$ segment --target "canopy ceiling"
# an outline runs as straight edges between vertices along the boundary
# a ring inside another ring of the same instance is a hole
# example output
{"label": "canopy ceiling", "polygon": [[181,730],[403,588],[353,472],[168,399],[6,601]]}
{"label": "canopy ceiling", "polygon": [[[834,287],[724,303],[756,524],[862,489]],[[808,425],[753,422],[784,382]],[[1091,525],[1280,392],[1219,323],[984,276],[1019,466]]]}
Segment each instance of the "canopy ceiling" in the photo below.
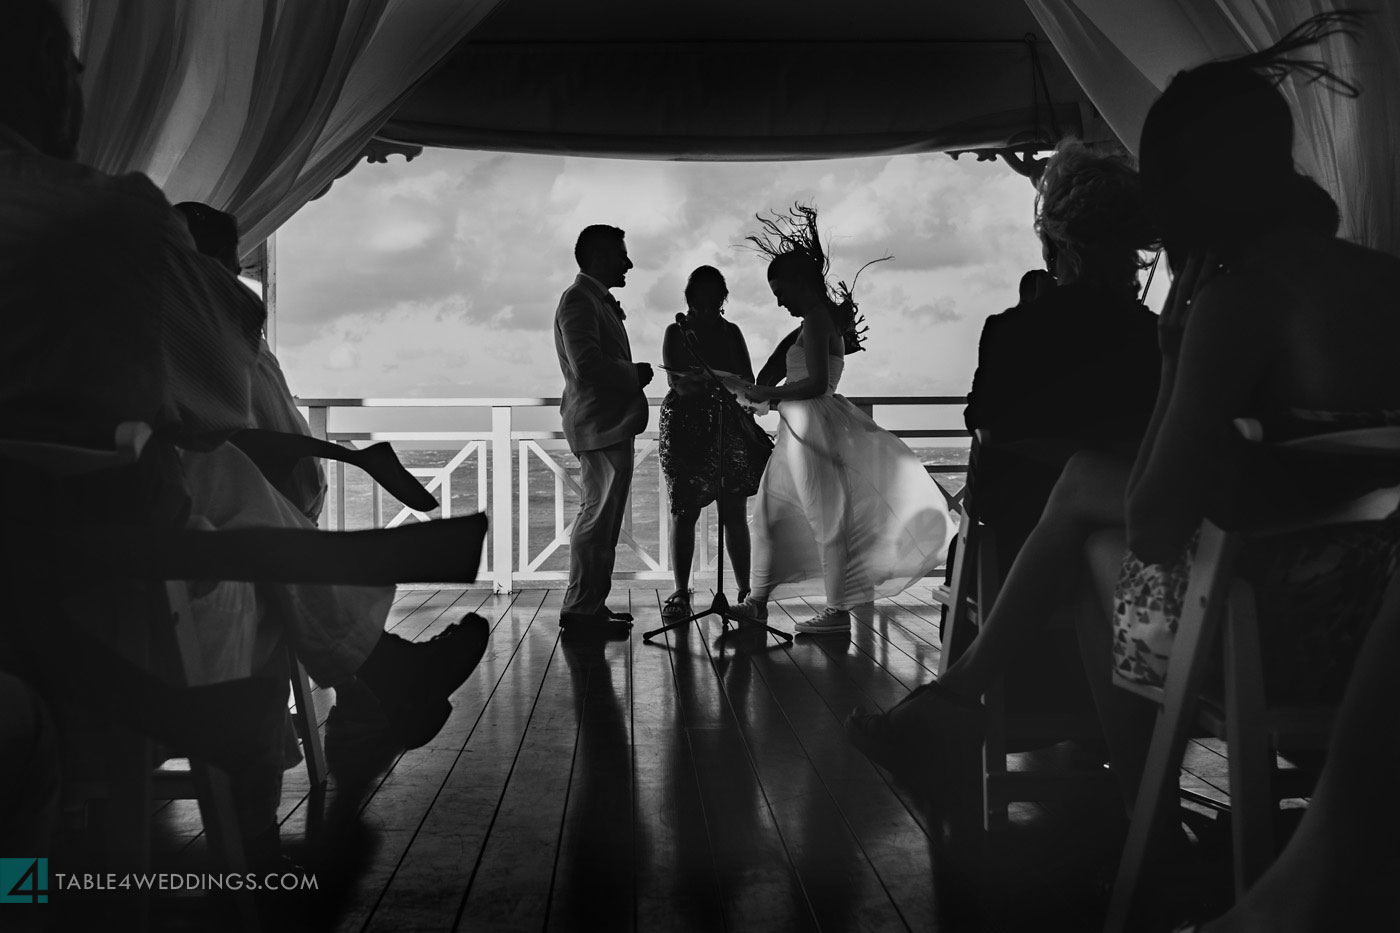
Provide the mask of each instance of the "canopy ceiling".
{"label": "canopy ceiling", "polygon": [[378,137],[417,145],[652,159],[723,160],[799,159],[1016,146],[1070,134],[1093,140],[1112,136],[1063,62],[1020,0],[503,0],[492,13],[402,104]]}

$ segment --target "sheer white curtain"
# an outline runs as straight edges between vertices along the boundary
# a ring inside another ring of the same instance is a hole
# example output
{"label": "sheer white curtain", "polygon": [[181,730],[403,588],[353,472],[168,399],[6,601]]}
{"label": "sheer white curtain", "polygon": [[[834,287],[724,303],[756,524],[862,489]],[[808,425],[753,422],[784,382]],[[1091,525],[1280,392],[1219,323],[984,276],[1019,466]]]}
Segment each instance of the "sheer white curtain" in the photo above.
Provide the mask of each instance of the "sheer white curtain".
{"label": "sheer white curtain", "polygon": [[85,68],[83,79],[87,111],[80,147],[80,159],[108,172],[140,171],[148,174],[173,202],[197,199],[238,216],[247,248],[253,248],[334,178],[358,153],[416,83],[498,4],[495,0],[56,0],[73,32]]}
{"label": "sheer white curtain", "polygon": [[[1148,107],[1177,71],[1217,58],[1241,54],[1267,47],[1298,23],[1315,13],[1352,7],[1336,0],[1025,0],[1044,31],[1120,139],[1134,151]],[[1362,96],[1354,100],[1336,95],[1322,87],[1289,81],[1281,88],[1292,104],[1298,131],[1294,157],[1300,169],[1322,184],[1337,200],[1343,216],[1342,236],[1400,255],[1400,93],[1400,3],[1362,4],[1373,10],[1358,41],[1333,38],[1326,43],[1321,54],[1340,75],[1362,85]]]}

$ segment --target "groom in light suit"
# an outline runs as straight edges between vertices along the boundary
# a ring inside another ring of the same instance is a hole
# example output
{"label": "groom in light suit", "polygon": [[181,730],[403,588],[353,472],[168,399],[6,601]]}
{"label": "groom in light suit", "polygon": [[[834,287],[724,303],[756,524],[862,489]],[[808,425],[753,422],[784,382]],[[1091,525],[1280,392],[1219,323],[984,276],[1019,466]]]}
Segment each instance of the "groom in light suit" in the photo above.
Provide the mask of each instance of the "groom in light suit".
{"label": "groom in light suit", "polygon": [[574,250],[580,273],[562,296],[555,315],[554,330],[556,349],[565,382],[561,410],[565,436],[581,467],[582,500],[570,541],[570,574],[560,618],[561,627],[625,635],[632,616],[607,610],[605,602],[610,589],[616,547],[632,477],[635,436],[645,429],[650,411],[642,390],[654,377],[649,363],[633,363],[621,306],[608,290],[625,285],[627,271],[632,268],[621,229],[594,224],[581,231]]}

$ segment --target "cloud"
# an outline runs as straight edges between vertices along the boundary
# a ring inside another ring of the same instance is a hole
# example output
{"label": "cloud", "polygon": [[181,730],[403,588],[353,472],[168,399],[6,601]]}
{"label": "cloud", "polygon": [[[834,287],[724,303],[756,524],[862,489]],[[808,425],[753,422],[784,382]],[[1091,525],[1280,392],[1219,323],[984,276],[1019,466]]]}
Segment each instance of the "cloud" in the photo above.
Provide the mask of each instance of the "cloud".
{"label": "cloud", "polygon": [[947,297],[937,299],[933,302],[920,305],[914,308],[901,311],[905,316],[924,323],[939,324],[962,320],[964,315],[958,311],[956,301]]}
{"label": "cloud", "polygon": [[683,284],[691,269],[706,264],[719,268],[729,283],[728,317],[743,329],[757,364],[796,322],[774,303],[761,257],[741,245],[758,228],[753,214],[813,202],[831,242],[834,277],[849,280],[861,263],[890,252],[896,258],[864,272],[857,295],[872,327],[866,352],[853,357],[842,390],[852,394],[958,394],[970,380],[982,318],[1012,303],[1021,272],[1039,263],[1039,248],[1030,226],[1033,193],[1026,181],[998,165],[956,162],[937,154],[798,163],[671,163],[430,150],[410,164],[361,165],[279,230],[279,349],[293,387],[307,395],[554,395],[561,386],[550,330],[559,295],[574,277],[573,242],[581,226],[598,221],[624,227],[635,267],[619,295],[636,359],[659,361],[663,329],[684,306]]}

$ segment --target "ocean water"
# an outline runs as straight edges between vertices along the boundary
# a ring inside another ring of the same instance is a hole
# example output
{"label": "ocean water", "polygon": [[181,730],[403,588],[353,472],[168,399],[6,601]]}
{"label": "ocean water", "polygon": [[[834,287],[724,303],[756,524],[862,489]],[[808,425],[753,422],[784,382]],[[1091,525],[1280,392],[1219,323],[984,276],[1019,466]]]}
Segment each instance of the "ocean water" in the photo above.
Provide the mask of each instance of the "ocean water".
{"label": "ocean water", "polygon": [[[561,517],[556,515],[556,470],[533,451],[528,454],[527,480],[529,511],[527,547],[531,562],[555,540],[557,527],[569,525],[578,508],[578,494],[565,482]],[[351,466],[344,469],[344,521],[339,521],[340,496],[336,472],[332,464],[326,508],[333,528],[356,530],[382,526],[396,519],[409,522],[418,520],[413,513],[401,517],[402,506],[386,494],[381,496],[380,519],[375,521],[372,485],[365,475]],[[664,480],[654,448],[633,475],[630,535],[655,559],[659,559],[660,510],[667,505]],[[465,458],[450,474],[450,509],[428,513],[433,519],[448,514],[459,516],[482,511],[490,513],[492,472],[489,455],[481,462],[483,448]],[[440,470],[459,453],[459,449],[399,449],[401,461],[410,469]],[[958,465],[966,463],[967,446],[911,447],[926,465]],[[577,459],[564,446],[544,448],[554,466],[576,480],[578,473]],[[511,524],[517,563],[520,545],[518,476],[520,467],[518,456],[513,463]],[[616,569],[620,571],[644,571],[651,567],[630,547],[619,547]],[[546,571],[567,571],[567,541],[535,569]],[[950,494],[962,488],[966,476],[959,473],[939,473],[936,478]],[[434,491],[440,502],[445,500],[439,489]],[[708,525],[713,544],[714,522]]]}

